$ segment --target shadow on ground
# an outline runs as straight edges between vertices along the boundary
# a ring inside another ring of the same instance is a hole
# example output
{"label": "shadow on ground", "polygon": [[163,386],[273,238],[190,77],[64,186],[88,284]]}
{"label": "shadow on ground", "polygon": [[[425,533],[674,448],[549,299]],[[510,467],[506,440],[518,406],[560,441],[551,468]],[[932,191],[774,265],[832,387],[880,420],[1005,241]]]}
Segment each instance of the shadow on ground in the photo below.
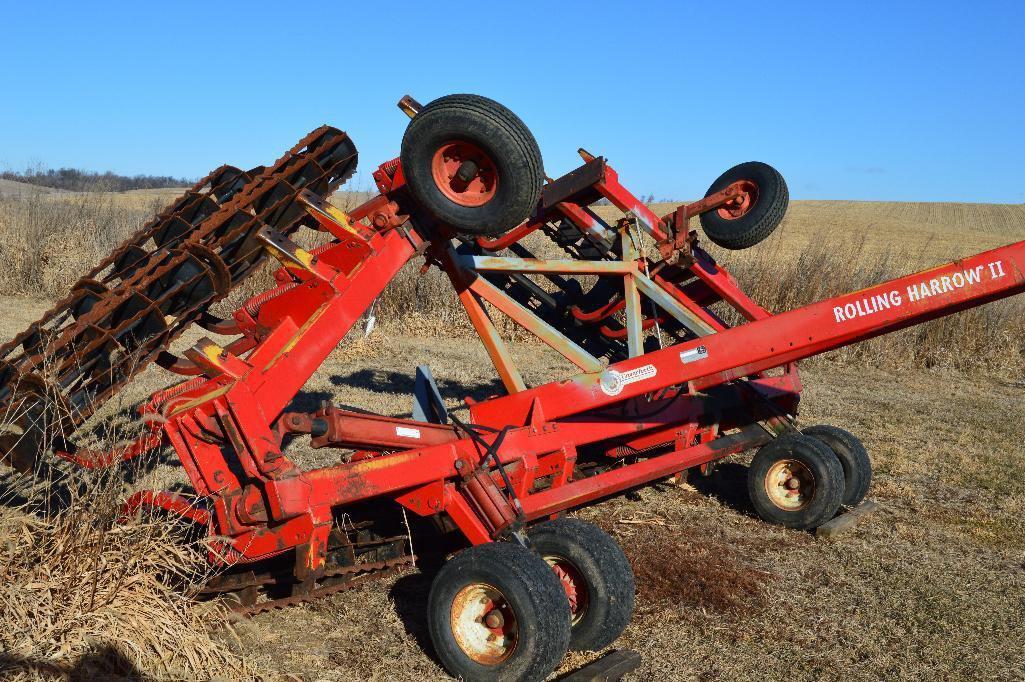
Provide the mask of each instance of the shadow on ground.
{"label": "shadow on ground", "polygon": [[143,681],[153,679],[140,671],[119,651],[112,646],[108,645],[84,655],[71,665],[60,665],[48,660],[29,657],[22,657],[12,654],[0,653],[0,677],[49,677],[77,682],[83,682],[91,680],[106,680]]}
{"label": "shadow on ground", "polygon": [[702,494],[716,499],[724,505],[737,511],[750,516],[755,516],[755,511],[750,499],[747,488],[747,476],[748,466],[735,462],[724,462],[717,465],[711,475],[705,476],[696,473],[688,476],[688,482]]}

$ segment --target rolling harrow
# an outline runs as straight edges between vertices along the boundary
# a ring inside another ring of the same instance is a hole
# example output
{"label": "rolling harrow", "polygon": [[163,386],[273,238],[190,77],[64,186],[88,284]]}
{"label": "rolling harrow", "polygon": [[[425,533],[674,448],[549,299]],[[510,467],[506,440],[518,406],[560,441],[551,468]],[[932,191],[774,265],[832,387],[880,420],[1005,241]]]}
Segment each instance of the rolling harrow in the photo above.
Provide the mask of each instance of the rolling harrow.
{"label": "rolling harrow", "polygon": [[[196,493],[138,492],[126,503],[126,514],[146,505],[172,512],[208,530],[211,561],[222,569],[205,591],[233,594],[241,611],[251,614],[339,592],[410,563],[412,535],[421,560],[449,557],[433,579],[427,621],[439,658],[452,673],[467,678],[544,678],[568,649],[599,650],[615,641],[631,617],[634,589],[631,569],[616,541],[595,526],[561,515],[568,510],[753,449],[748,488],[757,513],[767,521],[801,529],[815,528],[864,499],[872,476],[868,456],[855,435],[825,424],[798,431],[795,422],[801,389],[797,360],[1025,290],[1025,241],[772,316],[742,291],[727,270],[700,247],[695,219],[708,239],[730,250],[754,246],[777,228],[789,203],[785,181],[767,164],[748,162],[723,173],[703,199],[658,217],[625,188],[607,161],[581,150],[582,166],[558,179],[545,179],[536,142],[522,122],[502,105],[476,96],[454,95],[422,107],[407,96],[399,105],[411,118],[398,156],[373,172],[380,194],[347,214],[325,200],[355,169],[356,151],[346,134],[329,127],[317,129],[272,166],[244,171],[224,166],[201,181],[89,273],[43,318],[0,349],[0,453],[8,464],[29,472],[48,451],[87,467],[110,466],[163,446],[173,447]],[[326,405],[313,412],[290,411],[293,398],[404,265],[417,256],[445,273],[493,362],[506,394],[474,403],[462,417],[447,412],[427,367],[418,369],[412,419],[388,417]],[[72,435],[94,411],[151,362],[185,378],[138,407],[148,427],[138,439],[105,453],[75,446]],[[494,321],[500,313],[531,333],[577,368],[563,380],[528,387]],[[226,320],[208,310],[263,263],[268,254],[280,261],[275,287],[251,298]],[[303,471],[288,454],[295,439],[341,452],[336,465]],[[192,324],[235,340],[223,345],[205,337],[178,358],[168,345]],[[302,225],[326,233],[326,244],[306,251],[289,237]],[[626,216],[608,225],[590,208],[603,199]]]}

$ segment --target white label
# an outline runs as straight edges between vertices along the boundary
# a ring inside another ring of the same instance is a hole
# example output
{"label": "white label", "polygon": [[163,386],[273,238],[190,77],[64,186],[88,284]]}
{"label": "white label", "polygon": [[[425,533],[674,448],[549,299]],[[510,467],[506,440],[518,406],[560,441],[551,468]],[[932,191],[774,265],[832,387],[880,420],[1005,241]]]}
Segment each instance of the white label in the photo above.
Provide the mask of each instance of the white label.
{"label": "white label", "polygon": [[680,354],[680,358],[683,363],[687,364],[707,358],[708,352],[705,346],[699,346],[690,350],[682,351]]}
{"label": "white label", "polygon": [[[832,307],[835,323],[848,323],[858,319],[899,309],[910,304],[928,305],[924,299],[938,296],[946,303],[952,303],[958,298],[962,297],[958,290],[972,288],[989,281],[1005,277],[1006,273],[1002,260],[998,260],[983,264],[951,270],[946,270],[947,274],[937,275],[938,270],[929,271],[926,275],[932,275],[908,285],[904,290],[896,289],[870,294],[862,294],[857,298],[844,304]],[[936,303],[937,307],[944,304]]]}
{"label": "white label", "polygon": [[614,370],[609,370],[602,374],[600,378],[599,385],[602,391],[607,395],[611,396],[618,395],[626,385],[645,379],[651,378],[657,376],[657,368],[653,365],[649,364],[626,372],[621,372]]}
{"label": "white label", "polygon": [[421,433],[419,429],[406,427],[397,426],[395,429],[397,435],[403,437],[421,439]]}

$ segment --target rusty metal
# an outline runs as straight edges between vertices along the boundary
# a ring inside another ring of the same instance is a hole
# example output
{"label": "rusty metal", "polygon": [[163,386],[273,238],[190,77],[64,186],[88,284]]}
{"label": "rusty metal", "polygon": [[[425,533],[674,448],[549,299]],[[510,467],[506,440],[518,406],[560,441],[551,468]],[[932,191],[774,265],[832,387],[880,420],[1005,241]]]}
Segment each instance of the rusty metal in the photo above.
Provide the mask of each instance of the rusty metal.
{"label": "rusty metal", "polygon": [[[7,371],[0,379],[0,421],[14,413],[19,427],[57,445],[57,451],[75,450],[64,438],[163,351],[168,344],[204,315],[206,308],[244,280],[264,258],[264,250],[251,236],[268,227],[287,234],[309,219],[296,197],[312,188],[325,195],[349,178],[355,169],[356,151],[345,133],[326,126],[312,132],[270,167],[245,173],[226,165],[212,172],[131,237],[72,287],[72,293],[11,341],[0,347],[0,359]],[[43,383],[41,400],[59,400],[64,407],[41,418],[34,415],[32,401],[16,403],[3,397],[3,387],[17,386],[28,376]],[[0,452],[0,460],[18,458],[20,469],[32,468],[34,443],[24,438]]]}
{"label": "rusty metal", "polygon": [[[235,613],[244,617],[251,617],[259,614],[315,601],[359,587],[365,584],[375,582],[395,574],[414,562],[414,557],[410,556],[401,557],[342,568],[326,576],[325,584],[311,589],[307,592],[280,598],[246,604],[242,602],[230,609]],[[218,591],[216,587],[209,588],[207,593],[221,595],[234,592],[241,593],[246,592],[245,597],[246,602],[254,598],[252,589],[262,587],[268,583],[254,582],[240,583],[235,589]]]}

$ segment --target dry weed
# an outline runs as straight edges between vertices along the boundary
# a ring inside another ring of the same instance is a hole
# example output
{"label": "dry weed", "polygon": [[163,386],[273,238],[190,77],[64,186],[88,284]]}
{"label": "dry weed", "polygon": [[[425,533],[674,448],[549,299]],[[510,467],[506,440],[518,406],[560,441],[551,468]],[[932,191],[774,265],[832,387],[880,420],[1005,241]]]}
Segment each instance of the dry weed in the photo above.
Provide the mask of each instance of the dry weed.
{"label": "dry weed", "polygon": [[[97,470],[82,470],[69,463],[42,457],[31,476],[9,472],[0,478],[0,601],[0,675],[14,679],[123,677],[127,678],[188,679],[219,677],[237,679],[253,677],[244,662],[225,642],[211,634],[212,628],[221,623],[225,614],[212,605],[198,605],[195,596],[210,574],[202,544],[188,538],[185,529],[161,515],[141,511],[133,518],[122,518],[123,501],[131,487],[153,464],[144,458],[121,466]],[[100,449],[113,450],[121,429],[115,424],[95,433]]]}
{"label": "dry weed", "polygon": [[240,657],[210,634],[210,626],[222,616],[211,607],[201,608],[193,601],[191,586],[205,569],[204,557],[164,520],[143,517],[120,525],[94,507],[94,492],[48,520],[0,508],[0,535],[6,542],[0,580],[3,587],[3,613],[0,634],[0,674],[15,679],[76,677],[86,679],[104,675],[166,679],[237,678],[252,677]]}

